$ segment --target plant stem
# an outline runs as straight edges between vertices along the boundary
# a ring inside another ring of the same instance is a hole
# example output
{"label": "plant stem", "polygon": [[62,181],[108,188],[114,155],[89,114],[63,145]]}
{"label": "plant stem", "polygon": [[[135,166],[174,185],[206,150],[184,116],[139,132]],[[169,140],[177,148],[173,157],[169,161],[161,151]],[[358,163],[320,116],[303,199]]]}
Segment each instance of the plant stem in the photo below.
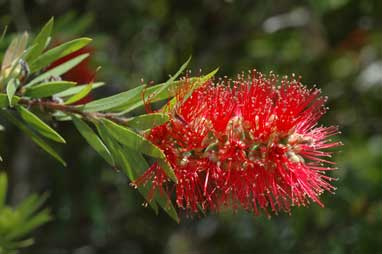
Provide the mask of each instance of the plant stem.
{"label": "plant stem", "polygon": [[101,118],[105,118],[114,122],[121,125],[127,125],[129,118],[121,117],[113,113],[89,112],[82,111],[78,106],[67,105],[49,100],[33,99],[29,99],[21,98],[17,103],[23,105],[30,107],[38,107],[42,111],[46,110],[49,111],[60,111],[64,113],[80,115],[84,120],[90,121]]}

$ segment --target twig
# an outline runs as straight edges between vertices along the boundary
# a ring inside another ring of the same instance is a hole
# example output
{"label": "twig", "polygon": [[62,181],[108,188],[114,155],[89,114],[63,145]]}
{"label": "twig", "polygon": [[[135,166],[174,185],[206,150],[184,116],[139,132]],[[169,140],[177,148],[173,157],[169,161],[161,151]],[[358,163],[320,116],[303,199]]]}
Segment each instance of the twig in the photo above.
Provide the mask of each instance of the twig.
{"label": "twig", "polygon": [[86,120],[90,121],[101,118],[107,119],[121,125],[127,125],[129,118],[121,117],[111,113],[92,112],[88,112],[82,111],[79,107],[71,105],[67,105],[56,102],[49,100],[33,99],[29,99],[21,98],[17,103],[23,105],[30,107],[37,107],[42,110],[56,111],[60,111],[66,113],[75,114],[79,115]]}

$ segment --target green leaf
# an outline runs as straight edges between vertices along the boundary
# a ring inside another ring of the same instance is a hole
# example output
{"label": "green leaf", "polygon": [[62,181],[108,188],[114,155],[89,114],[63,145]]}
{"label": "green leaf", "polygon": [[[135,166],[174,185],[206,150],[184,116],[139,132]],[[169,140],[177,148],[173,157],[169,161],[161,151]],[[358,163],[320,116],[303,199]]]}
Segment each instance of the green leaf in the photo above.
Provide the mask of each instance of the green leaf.
{"label": "green leaf", "polygon": [[[133,150],[128,148],[124,148],[125,163],[125,167],[126,173],[132,181],[138,178],[141,173],[142,175],[146,169],[150,168],[142,154]],[[176,210],[167,194],[163,193],[163,195],[156,191],[151,199],[156,201],[163,209],[168,215],[178,223],[179,223],[179,219]],[[148,200],[148,195],[153,183],[149,182],[142,186],[138,186],[138,190],[142,189],[141,190],[142,195]],[[140,174],[136,173],[140,172]]]}
{"label": "green leaf", "polygon": [[16,92],[16,91],[20,84],[20,81],[18,79],[12,78],[8,81],[7,85],[6,90],[8,98],[9,105],[12,106],[13,106],[13,98]]}
{"label": "green leaf", "polygon": [[165,157],[162,151],[148,140],[131,130],[106,119],[102,119],[101,121],[107,129],[110,134],[119,142],[137,151],[140,151],[155,158],[159,158],[163,159]]}
{"label": "green leaf", "polygon": [[[80,92],[87,87],[88,87],[89,84],[84,84],[86,85],[77,85],[74,87],[68,89],[62,92],[55,94],[55,96],[60,97],[65,97],[74,95]],[[92,90],[93,90],[100,87],[105,85],[105,83],[101,82],[94,82],[96,83],[92,83]]]}
{"label": "green leaf", "polygon": [[30,195],[19,204],[16,209],[20,216],[20,217],[27,218],[31,217],[34,213],[38,211],[38,210],[48,198],[48,194],[44,193],[43,195],[39,197],[38,195],[34,194]]}
{"label": "green leaf", "polygon": [[79,118],[74,116],[72,116],[72,120],[75,126],[80,133],[93,149],[107,161],[111,166],[115,166],[115,164],[114,160],[111,155],[109,150],[98,136],[86,123]]}
{"label": "green leaf", "polygon": [[54,149],[49,146],[43,139],[36,134],[20,121],[11,114],[5,111],[0,111],[0,114],[6,118],[9,121],[16,126],[28,136],[39,146],[45,151],[58,161],[64,166],[66,166],[66,164],[62,158],[56,153]]}
{"label": "green leaf", "polygon": [[62,44],[58,46],[47,51],[30,63],[30,69],[32,73],[36,72],[41,69],[45,67],[46,67],[53,62],[82,48],[89,44],[92,40],[89,38],[80,38]]}
{"label": "green leaf", "polygon": [[3,172],[1,172],[0,175],[0,210],[2,209],[5,204],[5,200],[7,191],[7,177],[5,173]]}
{"label": "green leaf", "polygon": [[6,252],[6,254],[18,254],[17,250],[16,249],[24,248],[30,246],[34,244],[34,240],[31,238],[29,238],[24,240],[12,242],[10,243],[6,243],[5,245],[7,250],[15,250],[11,252]]}
{"label": "green leaf", "polygon": [[[196,89],[202,85],[207,81],[210,79],[218,72],[219,68],[217,68],[205,76],[204,76],[194,82],[191,88],[183,98],[182,97],[183,102],[185,102],[193,92]],[[166,112],[170,111],[176,104],[177,103],[177,99],[175,96],[162,110]]]}
{"label": "green leaf", "polygon": [[[184,84],[183,79],[178,81],[174,81],[169,83],[165,82],[148,88],[143,91],[145,99],[145,101],[149,101],[151,103],[167,99],[176,95],[176,91],[178,90],[180,86]],[[141,97],[136,97],[135,100],[131,100],[130,103],[126,104],[110,109],[110,111],[116,112],[120,115],[123,115],[131,111],[144,105],[144,102]],[[194,77],[189,79],[189,82],[197,82],[198,84],[202,84],[209,79],[216,73],[218,69],[215,69],[214,71],[206,75],[199,77]],[[163,89],[164,86],[167,89]]]}
{"label": "green leaf", "polygon": [[155,97],[162,92],[166,90],[168,90],[169,86],[171,86],[172,82],[185,70],[191,60],[191,55],[186,62],[182,65],[175,75],[174,75],[167,81],[166,82],[160,89],[154,90],[156,91],[149,96],[151,97]]}
{"label": "green leaf", "polygon": [[3,71],[7,68],[15,64],[15,61],[18,61],[23,54],[27,44],[28,38],[28,33],[24,32],[23,34],[18,36],[14,38],[9,46],[6,51],[4,55],[1,67],[2,72]]}
{"label": "green leaf", "polygon": [[192,56],[190,56],[186,61],[186,62],[182,64],[182,65],[179,69],[168,81],[171,82],[175,80],[177,78],[178,78],[181,73],[183,73],[186,68],[189,64],[192,58]]}
{"label": "green leaf", "polygon": [[38,76],[23,87],[29,87],[48,78],[60,76],[68,71],[73,68],[80,63],[86,58],[90,55],[87,52],[86,54],[82,54],[68,61],[49,70]]}
{"label": "green leaf", "polygon": [[52,31],[54,22],[54,18],[52,17],[44,26],[34,40],[32,44],[36,45],[25,57],[26,61],[29,62],[33,61],[35,59],[39,56],[40,56],[43,51],[47,45],[48,42]]}
{"label": "green leaf", "polygon": [[62,143],[66,143],[66,142],[63,137],[59,134],[53,129],[34,114],[22,106],[18,105],[17,108],[21,116],[24,120],[24,121],[28,123],[39,133],[43,136],[57,142]]}
{"label": "green leaf", "polygon": [[169,118],[168,114],[160,113],[154,113],[150,114],[146,114],[131,118],[127,121],[127,126],[135,128],[135,129],[144,130],[150,129],[156,126],[161,125],[168,121],[170,119]]}
{"label": "green leaf", "polygon": [[143,91],[144,85],[137,87],[128,91],[124,92],[108,97],[93,101],[89,103],[84,105],[83,110],[86,112],[96,112],[108,110],[112,108],[121,106],[122,105],[127,104],[133,101],[137,100],[137,98],[141,99],[142,89]]}
{"label": "green leaf", "polygon": [[[134,164],[128,157],[131,151],[132,152],[131,156],[139,155],[142,156],[141,154],[127,148],[128,147],[123,147],[108,134],[106,128],[101,124],[95,123],[99,134],[109,149],[116,163],[118,168],[120,168],[124,171],[131,181],[135,181],[136,177],[149,167],[141,168],[142,164],[138,161],[134,161]],[[143,186],[138,186],[138,190],[143,196],[149,204],[152,209],[157,213],[158,209],[157,205],[154,199],[150,200],[148,198],[148,194],[150,190],[151,186],[150,184]]]}
{"label": "green leaf", "polygon": [[0,37],[0,41],[1,43],[4,38],[6,34],[8,27],[9,26],[5,26],[3,31]]}
{"label": "green leaf", "polygon": [[48,209],[43,210],[37,214],[29,218],[25,218],[25,222],[19,225],[6,236],[6,239],[10,240],[19,238],[25,235],[37,227],[51,220],[51,218],[50,213]]}
{"label": "green leaf", "polygon": [[56,111],[51,114],[55,119],[55,120],[60,121],[72,121],[72,120],[71,116],[61,111]]}
{"label": "green leaf", "polygon": [[82,99],[88,95],[91,92],[92,88],[92,83],[89,83],[88,85],[83,88],[80,92],[74,95],[65,101],[64,104],[71,104],[76,102]]}
{"label": "green leaf", "polygon": [[[9,102],[8,95],[3,93],[0,93],[0,108],[4,108],[9,106]],[[13,96],[12,99],[12,105],[16,104],[20,98],[21,97],[15,96]]]}
{"label": "green leaf", "polygon": [[26,234],[30,231],[39,226],[51,220],[50,212],[46,209],[45,209],[35,214],[42,205],[46,200],[48,196],[47,194],[43,195],[39,198],[36,194],[30,196],[21,202],[16,209],[19,217],[24,222],[16,227],[12,231],[8,233],[5,239],[10,240],[18,239]]}
{"label": "green leaf", "polygon": [[117,141],[122,144],[136,151],[138,151],[158,159],[163,162],[166,166],[163,168],[168,177],[176,183],[177,179],[171,167],[168,163],[166,159],[165,155],[162,150],[153,144],[148,140],[129,129],[121,126],[107,119],[103,119],[102,122],[106,128],[107,132]]}
{"label": "green leaf", "polygon": [[38,84],[38,85],[26,88],[24,95],[28,97],[35,98],[42,98],[51,96],[60,92],[62,92],[76,85],[76,82],[62,81],[51,81],[53,82],[49,82]]}

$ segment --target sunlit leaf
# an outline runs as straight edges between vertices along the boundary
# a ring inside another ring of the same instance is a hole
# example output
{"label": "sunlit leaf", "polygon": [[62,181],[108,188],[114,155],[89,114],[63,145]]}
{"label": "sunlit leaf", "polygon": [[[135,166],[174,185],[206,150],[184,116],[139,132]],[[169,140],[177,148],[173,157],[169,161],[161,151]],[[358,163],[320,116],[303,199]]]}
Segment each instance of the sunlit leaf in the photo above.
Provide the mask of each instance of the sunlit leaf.
{"label": "sunlit leaf", "polygon": [[63,137],[38,117],[34,114],[22,106],[20,106],[20,105],[16,107],[24,121],[31,125],[38,133],[45,137],[57,142],[62,143],[66,143]]}
{"label": "sunlit leaf", "polygon": [[112,108],[127,104],[133,101],[137,100],[137,98],[141,98],[142,91],[144,87],[145,86],[140,86],[135,88],[128,91],[124,92],[111,96],[97,100],[91,102],[84,105],[83,110],[87,112],[95,112],[108,110]]}
{"label": "sunlit leaf", "polygon": [[[182,99],[184,103],[188,98],[189,98],[194,90],[201,86],[210,79],[218,72],[219,68],[216,68],[216,69],[204,76],[200,78],[195,80],[196,81],[192,82],[192,86]],[[162,110],[165,112],[170,111],[174,106],[177,102],[177,98],[175,97],[173,98],[172,98],[170,102],[165,105]]]}
{"label": "sunlit leaf", "polygon": [[[9,106],[9,102],[8,95],[3,93],[0,93],[0,108],[4,108]],[[21,98],[17,96],[13,96],[12,99],[12,104],[18,103],[16,102]]]}
{"label": "sunlit leaf", "polygon": [[23,87],[29,87],[52,77],[57,77],[65,73],[73,68],[83,61],[83,60],[89,56],[88,52],[87,54],[82,54],[72,59],[53,68],[49,70],[38,76]]}
{"label": "sunlit leaf", "polygon": [[21,35],[20,35],[13,39],[11,43],[7,49],[3,58],[3,59],[1,67],[1,71],[5,71],[5,70],[13,65],[15,61],[19,59],[23,54],[27,44],[28,38],[28,33],[25,32]]}
{"label": "sunlit leaf", "polygon": [[[142,173],[141,170],[147,169],[147,167],[143,169],[140,166],[143,164],[135,164],[140,162],[131,163],[133,162],[126,157],[132,152],[132,156],[134,156],[136,152],[125,147],[123,147],[109,135],[105,127],[101,124],[96,124],[97,129],[99,134],[106,145],[109,149],[116,163],[118,168],[122,169],[124,171],[131,181],[133,181]],[[149,184],[147,185],[138,187],[138,191],[142,194],[152,209],[157,213],[158,209],[156,202],[152,198],[152,200],[148,199],[148,195],[151,185]]]}
{"label": "sunlit leaf", "polygon": [[6,90],[8,98],[9,105],[12,106],[13,106],[13,98],[20,84],[20,81],[17,79],[13,78],[9,80],[7,84]]}
{"label": "sunlit leaf", "polygon": [[91,92],[92,88],[92,83],[90,83],[84,87],[83,88],[82,90],[68,99],[63,103],[67,104],[71,104],[76,102],[79,101],[84,98]]}
{"label": "sunlit leaf", "polygon": [[156,126],[161,125],[168,121],[170,119],[169,118],[168,114],[160,113],[153,113],[151,114],[146,114],[138,116],[131,118],[127,121],[127,126],[137,129],[141,130],[145,130],[150,129]]}
{"label": "sunlit leaf", "polygon": [[[142,154],[138,152],[128,148],[123,148],[127,150],[123,154],[125,158],[125,167],[126,173],[132,181],[136,179],[147,170],[149,166],[146,161]],[[179,223],[179,219],[176,210],[167,194],[165,193],[160,193],[156,191],[152,194],[152,200],[155,200],[163,209],[168,215],[178,223]],[[141,194],[148,199],[149,192],[153,183],[149,182],[142,186],[138,186],[138,190],[142,189]]]}
{"label": "sunlit leaf", "polygon": [[51,220],[50,211],[46,209],[41,211],[36,215],[30,218],[20,225],[10,234],[7,235],[7,239],[11,239],[18,238],[28,233],[32,230]]}
{"label": "sunlit leaf", "polygon": [[[144,97],[146,102],[152,103],[170,98],[176,95],[176,91],[178,90],[180,86],[186,81],[180,80],[167,83],[167,82],[159,84],[149,87],[143,91]],[[131,100],[128,104],[121,105],[121,106],[110,109],[110,111],[116,112],[117,114],[122,115],[130,112],[131,111],[144,105],[144,100],[143,102],[142,97],[136,97],[135,100]],[[198,77],[189,78],[188,82],[192,83],[194,82],[198,82],[198,84],[202,84],[212,77],[217,71],[217,69],[212,72],[204,76]],[[167,89],[163,89],[164,86]]]}
{"label": "sunlit leaf", "polygon": [[[55,96],[60,97],[65,97],[74,95],[80,92],[87,87],[88,87],[89,84],[84,84],[86,85],[77,85],[74,87],[68,89],[62,92],[55,94]],[[101,82],[94,82],[96,83],[92,83],[92,90],[93,90],[100,87],[105,85],[105,83]]]}
{"label": "sunlit leaf", "polygon": [[0,114],[9,121],[16,126],[28,136],[39,146],[54,158],[59,161],[62,165],[66,166],[66,164],[62,158],[57,154],[55,150],[48,145],[43,139],[36,134],[24,124],[8,112],[4,111],[0,111]]}
{"label": "sunlit leaf", "polygon": [[44,26],[39,33],[35,38],[31,44],[36,46],[27,54],[26,54],[25,58],[27,62],[33,61],[35,59],[41,54],[47,45],[48,42],[52,32],[54,22],[54,18],[52,17]]}
{"label": "sunlit leaf", "polygon": [[72,119],[75,126],[80,133],[93,149],[105,159],[111,166],[115,166],[115,163],[111,155],[109,150],[95,132],[83,121],[79,118],[72,116]]}
{"label": "sunlit leaf", "polygon": [[19,225],[12,230],[5,238],[8,240],[14,240],[19,238],[23,236],[30,231],[39,226],[51,220],[50,212],[46,209],[45,209],[37,213],[38,210],[47,199],[47,194],[40,197],[34,194],[30,196],[24,200],[18,205],[16,209],[19,216],[21,218],[25,221]]}
{"label": "sunlit leaf", "polygon": [[84,47],[89,44],[92,40],[89,38],[80,38],[62,44],[47,51],[30,63],[30,68],[32,73],[37,71],[45,67],[46,67],[53,62],[80,49]]}
{"label": "sunlit leaf", "polygon": [[[177,77],[185,70],[191,60],[191,56],[190,56],[187,61],[183,64],[177,72],[177,73],[172,76],[164,85],[151,94],[149,98],[151,97],[155,97],[162,92],[169,89],[169,85],[170,87],[173,81],[174,82]],[[148,99],[149,101],[151,100],[149,99]]]}
{"label": "sunlit leaf", "polygon": [[119,125],[109,120],[103,119],[102,122],[106,128],[107,132],[117,141],[122,144],[136,151],[138,151],[150,156],[160,159],[159,161],[163,161],[166,166],[163,168],[168,177],[175,182],[177,182],[177,179],[171,167],[168,163],[166,159],[165,155],[162,150],[153,144],[148,140],[129,129]]}
{"label": "sunlit leaf", "polygon": [[37,85],[30,87],[26,88],[24,95],[28,97],[37,98],[49,97],[60,92],[62,92],[66,90],[75,86],[76,84],[75,82],[63,81],[53,81],[51,82],[41,83]]}

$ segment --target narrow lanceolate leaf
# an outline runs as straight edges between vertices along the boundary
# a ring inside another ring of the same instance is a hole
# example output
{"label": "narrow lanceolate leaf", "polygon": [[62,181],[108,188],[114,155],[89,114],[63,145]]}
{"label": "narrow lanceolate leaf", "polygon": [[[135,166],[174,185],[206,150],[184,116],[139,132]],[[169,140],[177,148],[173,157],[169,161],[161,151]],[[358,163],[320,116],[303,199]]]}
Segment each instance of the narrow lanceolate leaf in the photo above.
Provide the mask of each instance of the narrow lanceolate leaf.
{"label": "narrow lanceolate leaf", "polygon": [[36,46],[30,51],[28,53],[25,57],[25,58],[27,62],[31,62],[38,57],[39,57],[47,45],[53,28],[54,21],[53,16],[44,26],[36,37],[32,43],[32,45]]}
{"label": "narrow lanceolate leaf", "polygon": [[2,33],[0,37],[0,41],[1,43],[4,38],[8,28],[8,26],[5,26]]}
{"label": "narrow lanceolate leaf", "polygon": [[[126,172],[129,176],[129,178],[133,181],[146,171],[149,167],[146,161],[142,154],[138,152],[128,148],[124,148],[125,150],[123,154],[126,159],[126,164],[125,164],[127,172]],[[178,223],[179,223],[179,218],[177,214],[176,210],[167,194],[165,193],[160,193],[157,191],[151,195],[153,197],[148,197],[151,187],[152,183],[148,182],[143,186],[138,186],[138,190],[142,189],[141,193],[147,200],[150,198],[154,201],[155,200],[163,209],[168,215]]]}
{"label": "narrow lanceolate leaf", "polygon": [[43,195],[39,196],[35,194],[33,194],[29,196],[20,203],[16,208],[16,209],[21,217],[26,218],[33,216],[39,209],[47,199],[49,194],[45,193]]}
{"label": "narrow lanceolate leaf", "polygon": [[65,162],[50,145],[47,144],[41,137],[36,134],[23,123],[7,111],[0,111],[0,114],[9,121],[16,126],[28,136],[39,146],[54,158],[59,161],[62,165],[66,166]]}
{"label": "narrow lanceolate leaf", "polygon": [[142,130],[147,130],[163,124],[169,120],[169,118],[168,114],[160,113],[151,113],[153,114],[149,114],[141,115],[136,117],[130,118],[128,122],[127,121],[127,126],[137,129]]}
{"label": "narrow lanceolate leaf", "polygon": [[75,82],[63,81],[51,81],[53,82],[48,82],[39,84],[31,87],[26,88],[24,95],[28,97],[35,98],[42,98],[51,96],[60,92],[62,92],[66,90],[75,86],[76,84]]}
{"label": "narrow lanceolate leaf", "polygon": [[[89,85],[90,84],[86,84],[82,85],[76,85],[76,86],[59,93],[55,94],[55,96],[60,97],[66,97],[74,95],[79,93]],[[105,85],[105,83],[101,82],[94,82],[96,83],[92,83],[92,90],[93,90],[100,87]]]}
{"label": "narrow lanceolate leaf", "polygon": [[[4,108],[9,106],[9,102],[8,95],[3,93],[0,93],[0,108]],[[21,98],[17,96],[13,96],[12,99],[12,105],[16,104],[17,102],[17,101]]]}
{"label": "narrow lanceolate leaf", "polygon": [[34,194],[30,196],[24,200],[18,205],[16,209],[20,217],[25,222],[15,228],[4,238],[8,240],[16,239],[21,237],[36,227],[52,219],[51,218],[49,210],[45,209],[41,211],[38,211],[47,198],[46,194],[40,197]]}
{"label": "narrow lanceolate leaf", "polygon": [[43,136],[57,142],[62,143],[66,143],[63,137],[53,129],[34,114],[22,106],[20,106],[20,105],[16,107],[24,121],[28,123],[34,129]]}
{"label": "narrow lanceolate leaf", "polygon": [[50,78],[53,77],[57,77],[65,73],[76,66],[89,56],[88,52],[87,54],[82,54],[68,61],[49,70],[38,76],[23,87],[29,87],[34,85],[40,82]]}
{"label": "narrow lanceolate leaf", "polygon": [[89,83],[87,86],[83,87],[83,89],[79,92],[76,94],[72,96],[63,103],[67,104],[71,104],[76,102],[82,99],[88,95],[91,92],[92,88],[92,83]]}
{"label": "narrow lanceolate leaf", "polygon": [[37,71],[45,67],[46,67],[53,62],[82,48],[89,44],[92,40],[89,38],[80,38],[62,44],[58,46],[47,51],[30,63],[30,68],[32,73]]}
{"label": "narrow lanceolate leaf", "polygon": [[[187,93],[183,98],[183,102],[185,102],[191,95],[193,91],[201,86],[210,79],[218,72],[219,68],[216,68],[216,69],[204,76],[200,77],[200,78],[195,80],[192,84],[192,86]],[[172,98],[170,102],[162,108],[162,111],[166,112],[171,110],[177,102],[177,98],[175,97],[173,98]]]}
{"label": "narrow lanceolate leaf", "polygon": [[115,164],[109,150],[95,132],[83,121],[79,118],[74,116],[72,116],[72,120],[75,126],[80,133],[89,144],[101,157],[105,159],[105,161],[111,165],[111,166],[115,166]]}
{"label": "narrow lanceolate leaf", "polygon": [[129,103],[133,101],[137,100],[137,98],[141,99],[142,91],[144,87],[143,85],[138,87],[137,87],[128,91],[124,92],[108,97],[93,101],[89,103],[84,105],[83,110],[87,112],[93,112],[109,110],[109,109],[121,106]]}
{"label": "narrow lanceolate leaf", "polygon": [[[129,160],[128,153],[133,152],[132,156],[136,155],[136,152],[125,147],[123,147],[109,135],[105,127],[101,124],[95,123],[98,132],[104,142],[109,149],[116,164],[117,168],[122,169],[132,182],[143,172],[140,172],[141,168],[140,167],[141,164],[135,164],[138,162]],[[154,199],[149,199],[148,195],[151,185],[147,185],[145,186],[139,186],[138,190],[143,196],[146,200],[152,209],[157,213],[158,209],[157,205]],[[143,171],[149,167],[142,168]]]}
{"label": "narrow lanceolate leaf", "polygon": [[16,91],[20,84],[20,81],[17,79],[13,78],[9,80],[7,84],[6,90],[8,98],[9,105],[12,106],[13,106],[13,98],[16,92]]}
{"label": "narrow lanceolate leaf", "polygon": [[7,177],[5,173],[3,172],[1,172],[0,175],[0,212],[1,210],[5,204],[5,200],[7,191]]}
{"label": "narrow lanceolate leaf", "polygon": [[27,234],[27,233],[51,220],[52,219],[50,215],[50,213],[48,209],[44,209],[36,214],[37,215],[31,216],[32,217],[26,219],[26,222],[13,229],[11,233],[6,236],[6,239],[10,240],[19,238]]}
{"label": "narrow lanceolate leaf", "polygon": [[1,66],[1,70],[4,71],[9,67],[13,65],[15,61],[19,59],[23,54],[27,44],[28,38],[28,33],[25,32],[21,35],[20,35],[13,39],[11,43],[7,49],[3,58],[2,64]]}
{"label": "narrow lanceolate leaf", "polygon": [[[155,85],[156,86],[149,87],[143,91],[145,99],[145,101],[151,103],[167,99],[176,95],[177,90],[186,82],[182,80],[177,80],[179,81],[174,81],[169,83],[167,82]],[[130,103],[122,105],[118,107],[113,108],[109,111],[117,112],[120,115],[126,114],[135,109],[143,106],[145,102],[143,101],[141,97],[136,97],[135,100],[131,100]],[[198,84],[202,84],[211,78],[217,71],[217,69],[212,72],[206,75],[200,77],[196,77],[190,78],[188,82],[193,83],[197,82]]]}
{"label": "narrow lanceolate leaf", "polygon": [[158,159],[163,162],[166,166],[163,168],[168,177],[175,182],[177,182],[177,179],[173,170],[167,161],[165,155],[162,150],[161,150],[156,146],[148,140],[129,129],[121,126],[109,120],[103,119],[102,122],[108,132],[115,140],[124,145],[136,151],[138,151]]}
{"label": "narrow lanceolate leaf", "polygon": [[174,75],[167,81],[166,81],[165,85],[164,85],[159,89],[158,89],[153,93],[152,93],[148,99],[148,101],[150,101],[150,97],[155,97],[162,92],[166,90],[168,90],[169,86],[171,86],[172,82],[174,82],[177,77],[185,70],[191,60],[191,55],[186,62],[182,65],[175,75]]}

